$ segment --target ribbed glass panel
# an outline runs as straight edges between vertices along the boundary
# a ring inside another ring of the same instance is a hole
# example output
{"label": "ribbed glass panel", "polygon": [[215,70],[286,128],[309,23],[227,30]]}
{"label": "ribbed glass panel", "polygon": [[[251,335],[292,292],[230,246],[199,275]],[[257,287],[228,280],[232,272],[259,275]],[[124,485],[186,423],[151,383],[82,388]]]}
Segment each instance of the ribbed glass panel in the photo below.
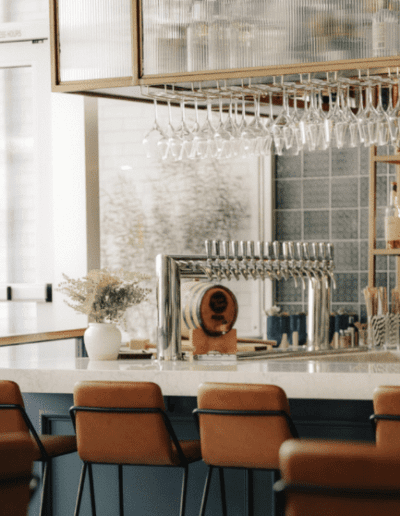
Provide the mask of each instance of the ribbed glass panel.
{"label": "ribbed glass panel", "polygon": [[289,64],[301,62],[315,62],[399,55],[400,32],[399,27],[400,0],[194,0],[143,0],[143,71],[144,75],[191,71],[216,70]]}
{"label": "ribbed glass panel", "polygon": [[[34,103],[32,83],[32,67],[20,67],[0,68],[0,192],[0,283],[34,283],[37,279],[37,250],[36,246],[37,236],[37,188],[38,176],[35,164],[34,141]],[[0,334],[12,332],[17,328],[21,331],[32,330],[35,323],[36,308],[34,303],[0,303]]]}
{"label": "ribbed glass panel", "polygon": [[22,22],[48,19],[49,13],[49,4],[48,0],[0,0],[0,23],[11,22]]}
{"label": "ribbed glass panel", "polygon": [[58,0],[58,16],[60,47],[60,81],[73,81],[132,76],[131,5],[131,0]]}

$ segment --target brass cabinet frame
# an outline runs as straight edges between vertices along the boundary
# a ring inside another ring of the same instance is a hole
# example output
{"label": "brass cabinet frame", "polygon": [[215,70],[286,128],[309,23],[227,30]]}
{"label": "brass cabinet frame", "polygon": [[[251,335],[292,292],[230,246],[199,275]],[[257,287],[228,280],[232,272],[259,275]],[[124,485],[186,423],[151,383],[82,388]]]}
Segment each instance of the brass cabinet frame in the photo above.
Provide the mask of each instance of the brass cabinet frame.
{"label": "brass cabinet frame", "polygon": [[139,58],[140,54],[139,35],[139,20],[140,22],[139,8],[140,0],[131,0],[132,4],[131,29],[133,45],[132,60],[132,76],[78,81],[66,81],[62,82],[60,79],[59,38],[58,15],[58,0],[50,0],[50,36],[51,58],[51,75],[52,91],[57,92],[74,92],[78,93],[82,91],[93,90],[101,88],[114,88],[134,86],[139,84],[139,71],[140,67]]}
{"label": "brass cabinet frame", "polygon": [[269,77],[273,76],[347,70],[369,70],[374,69],[374,73],[386,73],[388,68],[395,68],[400,66],[400,56],[393,56],[376,58],[344,60],[321,62],[299,63],[283,65],[274,65],[262,67],[221,70],[210,70],[206,71],[149,75],[142,74],[142,23],[141,0],[131,0],[132,6],[131,28],[133,45],[132,60],[132,76],[79,81],[61,82],[59,68],[60,63],[59,56],[59,32],[57,18],[57,0],[50,0],[50,31],[52,78],[52,90],[58,92],[79,92],[92,91],[92,94],[96,95],[95,89],[127,87],[142,85],[150,85],[217,80],[256,77]]}

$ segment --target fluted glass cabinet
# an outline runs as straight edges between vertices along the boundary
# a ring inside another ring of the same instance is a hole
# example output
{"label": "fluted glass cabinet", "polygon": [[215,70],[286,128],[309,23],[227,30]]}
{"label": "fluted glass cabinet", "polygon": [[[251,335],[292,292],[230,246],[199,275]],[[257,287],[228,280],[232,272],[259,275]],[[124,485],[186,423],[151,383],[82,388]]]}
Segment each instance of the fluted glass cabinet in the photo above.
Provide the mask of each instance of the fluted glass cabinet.
{"label": "fluted glass cabinet", "polygon": [[224,80],[335,71],[372,69],[379,73],[400,65],[400,0],[248,0],[244,2],[240,0],[50,0],[50,19],[52,42],[53,91],[90,92],[96,95],[109,95],[122,98],[135,97],[139,89],[134,86],[179,83],[209,80]]}

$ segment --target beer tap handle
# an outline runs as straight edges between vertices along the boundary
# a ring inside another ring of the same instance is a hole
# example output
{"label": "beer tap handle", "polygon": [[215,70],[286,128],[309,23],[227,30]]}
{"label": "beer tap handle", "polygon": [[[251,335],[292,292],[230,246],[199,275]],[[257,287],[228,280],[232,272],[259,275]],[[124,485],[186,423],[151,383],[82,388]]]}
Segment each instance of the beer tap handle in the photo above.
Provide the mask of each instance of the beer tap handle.
{"label": "beer tap handle", "polygon": [[305,242],[304,241],[302,245],[303,247],[303,255],[305,260],[310,260],[310,256],[309,243]]}
{"label": "beer tap handle", "polygon": [[247,242],[245,241],[240,241],[240,245],[239,250],[240,248],[240,254],[243,259],[247,256]]}
{"label": "beer tap handle", "polygon": [[334,245],[328,242],[327,247],[328,260],[332,262],[334,258]]}
{"label": "beer tap handle", "polygon": [[212,258],[212,241],[210,240],[206,240],[205,243],[205,247],[208,260]]}
{"label": "beer tap handle", "polygon": [[288,255],[290,260],[293,260],[295,255],[294,244],[292,241],[288,241],[290,242],[287,242]]}
{"label": "beer tap handle", "polygon": [[247,255],[245,255],[249,258],[254,259],[254,241],[247,241]]}
{"label": "beer tap handle", "polygon": [[264,242],[262,241],[258,241],[257,244],[257,254],[259,258],[261,261],[264,260]]}
{"label": "beer tap handle", "polygon": [[273,245],[273,247],[274,259],[279,260],[280,256],[280,242],[276,241],[274,241],[272,245]]}
{"label": "beer tap handle", "polygon": [[225,240],[221,242],[221,257],[228,259],[229,257],[229,242]]}
{"label": "beer tap handle", "polygon": [[324,261],[326,260],[326,253],[327,249],[326,248],[326,244],[323,242],[322,242],[318,244],[319,250],[319,254],[321,259]]}
{"label": "beer tap handle", "polygon": [[220,247],[221,241],[219,240],[214,240],[213,239],[212,244],[213,255],[217,257],[218,258],[220,254]]}
{"label": "beer tap handle", "polygon": [[283,242],[282,245],[282,250],[283,258],[284,260],[288,260],[289,256],[289,249],[288,244],[287,242]]}
{"label": "beer tap handle", "polygon": [[298,258],[300,261],[304,260],[304,250],[302,242],[297,242],[296,245]]}
{"label": "beer tap handle", "polygon": [[317,244],[314,242],[312,242],[311,245],[311,260],[315,261],[318,260]]}
{"label": "beer tap handle", "polygon": [[271,260],[270,243],[271,242],[265,242],[265,257],[267,260]]}
{"label": "beer tap handle", "polygon": [[235,259],[238,259],[239,253],[239,245],[238,241],[231,241],[231,244],[232,254]]}

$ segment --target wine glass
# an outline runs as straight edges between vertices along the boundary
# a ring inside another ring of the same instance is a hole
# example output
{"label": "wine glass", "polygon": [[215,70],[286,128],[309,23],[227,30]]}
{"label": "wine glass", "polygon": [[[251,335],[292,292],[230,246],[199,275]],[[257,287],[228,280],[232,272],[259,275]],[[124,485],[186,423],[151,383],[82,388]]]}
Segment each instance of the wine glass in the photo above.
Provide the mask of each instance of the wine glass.
{"label": "wine glass", "polygon": [[[399,133],[400,103],[400,77],[398,76],[396,81],[392,79],[389,83],[389,103],[388,107],[386,111],[388,121],[389,137],[391,144],[396,146],[398,145]],[[397,92],[398,92],[396,105],[393,107],[393,86],[397,86]]]}
{"label": "wine glass", "polygon": [[218,158],[225,159],[231,157],[232,153],[232,147],[231,142],[232,138],[231,133],[226,130],[222,115],[223,111],[223,97],[220,93],[219,98],[219,122],[217,127],[214,133],[214,139],[216,146],[217,151],[215,156]]}
{"label": "wine glass", "polygon": [[364,109],[363,110],[358,117],[358,122],[360,127],[363,140],[366,147],[373,145],[377,142],[377,113],[373,105],[372,90],[374,83],[368,77],[363,84],[366,86],[365,93],[366,100]]}
{"label": "wine glass", "polygon": [[163,158],[167,151],[167,137],[160,125],[158,119],[157,99],[154,97],[154,106],[155,118],[152,127],[144,137],[143,140],[143,144],[147,158],[151,158],[155,157],[161,159]]}
{"label": "wine glass", "polygon": [[390,135],[389,128],[388,117],[383,107],[382,100],[382,83],[384,82],[382,78],[377,78],[378,84],[378,99],[376,109],[376,142],[378,146],[382,146],[388,144],[390,140]]}

